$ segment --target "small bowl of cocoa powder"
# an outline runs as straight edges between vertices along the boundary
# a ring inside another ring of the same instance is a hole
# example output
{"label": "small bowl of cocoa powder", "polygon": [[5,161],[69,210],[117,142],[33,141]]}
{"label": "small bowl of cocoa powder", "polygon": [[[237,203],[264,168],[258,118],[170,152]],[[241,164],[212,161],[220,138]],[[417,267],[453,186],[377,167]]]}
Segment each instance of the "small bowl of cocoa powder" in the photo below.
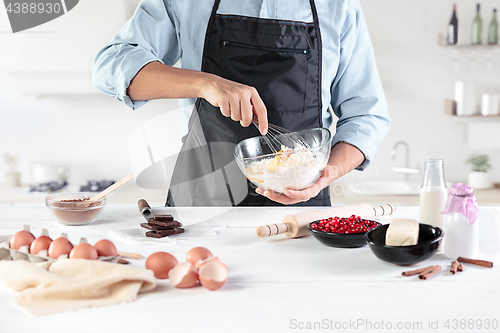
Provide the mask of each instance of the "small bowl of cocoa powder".
{"label": "small bowl of cocoa powder", "polygon": [[106,202],[106,197],[96,201],[90,201],[90,197],[94,197],[95,193],[87,192],[79,192],[77,193],[60,193],[48,195],[46,198],[46,205],[49,209],[53,217],[59,222],[65,225],[85,225],[93,223],[97,219],[104,207]]}

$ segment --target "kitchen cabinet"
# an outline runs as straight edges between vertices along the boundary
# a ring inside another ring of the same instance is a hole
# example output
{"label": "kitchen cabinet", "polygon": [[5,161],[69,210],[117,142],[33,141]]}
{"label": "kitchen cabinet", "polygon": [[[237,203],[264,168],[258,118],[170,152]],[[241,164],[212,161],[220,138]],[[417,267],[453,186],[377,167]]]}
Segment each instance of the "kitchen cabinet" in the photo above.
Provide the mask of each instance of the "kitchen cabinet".
{"label": "kitchen cabinet", "polygon": [[6,72],[14,78],[16,90],[26,94],[97,93],[97,89],[93,87],[91,79],[93,62],[98,50],[110,41],[112,37],[133,14],[139,0],[86,0],[80,2],[70,11],[56,19],[34,28],[19,33],[2,35],[3,45],[9,46],[1,48],[0,53]]}

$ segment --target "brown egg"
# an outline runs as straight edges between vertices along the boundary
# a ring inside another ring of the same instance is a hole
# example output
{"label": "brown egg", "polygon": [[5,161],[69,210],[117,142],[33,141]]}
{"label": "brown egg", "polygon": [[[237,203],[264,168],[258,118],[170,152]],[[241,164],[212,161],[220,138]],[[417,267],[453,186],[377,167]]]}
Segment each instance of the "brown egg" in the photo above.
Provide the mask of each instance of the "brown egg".
{"label": "brown egg", "polygon": [[195,247],[188,252],[186,256],[186,261],[196,266],[199,266],[200,262],[213,257],[212,253],[207,249],[203,247]]}
{"label": "brown egg", "polygon": [[48,253],[50,258],[54,259],[58,259],[60,255],[69,255],[69,254],[73,248],[73,246],[69,240],[65,237],[60,237],[54,240],[53,240],[49,247]]}
{"label": "brown egg", "polygon": [[87,243],[83,243],[76,245],[71,251],[69,255],[70,260],[71,259],[82,259],[97,260],[98,258],[98,254],[96,249],[91,245]]}
{"label": "brown egg", "polygon": [[19,250],[20,247],[25,246],[30,246],[31,244],[35,239],[34,235],[29,231],[27,230],[22,230],[18,232],[12,237],[12,238],[10,242],[10,248],[12,249]]}
{"label": "brown egg", "polygon": [[227,279],[228,272],[226,266],[216,258],[203,264],[198,271],[200,283],[206,288],[210,290],[214,290],[218,289],[224,285]]}
{"label": "brown egg", "polygon": [[39,254],[40,251],[45,250],[49,251],[48,250],[52,241],[50,237],[43,235],[35,239],[32,243],[30,247],[30,253],[33,254]]}
{"label": "brown egg", "polygon": [[194,265],[189,262],[185,262],[175,266],[169,273],[169,280],[172,285],[177,288],[188,288],[192,287],[197,284],[198,276],[197,271]]}
{"label": "brown egg", "polygon": [[104,239],[99,241],[93,247],[97,250],[98,256],[107,256],[105,257],[111,256],[115,257],[119,255],[115,246],[111,241]]}
{"label": "brown egg", "polygon": [[174,266],[178,264],[178,262],[176,258],[170,254],[165,252],[157,252],[150,255],[147,259],[145,264],[147,269],[149,269],[153,271],[156,278],[165,279],[169,278],[169,272]]}

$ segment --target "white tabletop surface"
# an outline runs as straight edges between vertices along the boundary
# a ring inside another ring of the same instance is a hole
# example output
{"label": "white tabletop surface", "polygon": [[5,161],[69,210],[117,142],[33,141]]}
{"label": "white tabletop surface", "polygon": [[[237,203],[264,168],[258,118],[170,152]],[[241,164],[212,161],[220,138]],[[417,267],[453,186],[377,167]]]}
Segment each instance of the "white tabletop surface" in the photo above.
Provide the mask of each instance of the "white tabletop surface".
{"label": "white tabletop surface", "polygon": [[[42,228],[48,228],[50,236],[66,232],[72,242],[77,242],[80,237],[86,237],[91,244],[105,237],[112,240],[120,250],[139,253],[145,256],[157,251],[171,252],[182,263],[188,250],[196,246],[206,246],[227,265],[229,272],[227,283],[218,291],[210,291],[200,286],[189,289],[176,289],[166,280],[158,280],[158,286],[151,292],[140,294],[134,303],[86,309],[38,317],[29,316],[13,302],[16,292],[0,284],[0,333],[85,332],[93,333],[108,332],[281,332],[317,331],[385,332],[444,332],[449,331],[472,332],[500,332],[500,207],[480,207],[480,259],[495,261],[496,266],[490,269],[466,264],[465,271],[455,275],[449,273],[450,259],[439,253],[431,259],[412,267],[402,267],[389,264],[377,259],[368,248],[346,249],[326,247],[311,237],[289,239],[283,235],[262,239],[256,236],[255,227],[265,224],[280,222],[285,215],[314,208],[154,208],[154,212],[171,213],[181,222],[202,232],[180,235],[178,240],[170,242],[155,239],[129,240],[113,235],[108,231],[137,228],[144,220],[134,204],[109,204],[95,223],[89,226],[67,227],[55,222],[45,207],[39,204],[0,204],[0,235],[12,234],[28,223],[36,236]],[[426,281],[414,277],[401,277],[403,271],[437,264],[442,265],[443,271]],[[395,216],[401,218],[418,218],[418,207],[398,206]],[[131,266],[144,267],[144,260],[131,260]],[[377,219],[383,223],[388,223],[391,217]]]}

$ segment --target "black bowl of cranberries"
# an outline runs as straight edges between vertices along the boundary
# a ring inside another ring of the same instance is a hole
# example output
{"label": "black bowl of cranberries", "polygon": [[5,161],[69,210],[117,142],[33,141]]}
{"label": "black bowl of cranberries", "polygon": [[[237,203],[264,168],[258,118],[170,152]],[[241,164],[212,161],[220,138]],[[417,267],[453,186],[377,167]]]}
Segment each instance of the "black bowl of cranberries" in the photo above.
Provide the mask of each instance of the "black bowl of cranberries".
{"label": "black bowl of cranberries", "polygon": [[355,215],[348,217],[333,217],[312,222],[307,226],[313,236],[322,243],[327,246],[345,248],[356,248],[365,246],[367,243],[365,237],[365,233],[381,224],[371,220],[367,220]]}

